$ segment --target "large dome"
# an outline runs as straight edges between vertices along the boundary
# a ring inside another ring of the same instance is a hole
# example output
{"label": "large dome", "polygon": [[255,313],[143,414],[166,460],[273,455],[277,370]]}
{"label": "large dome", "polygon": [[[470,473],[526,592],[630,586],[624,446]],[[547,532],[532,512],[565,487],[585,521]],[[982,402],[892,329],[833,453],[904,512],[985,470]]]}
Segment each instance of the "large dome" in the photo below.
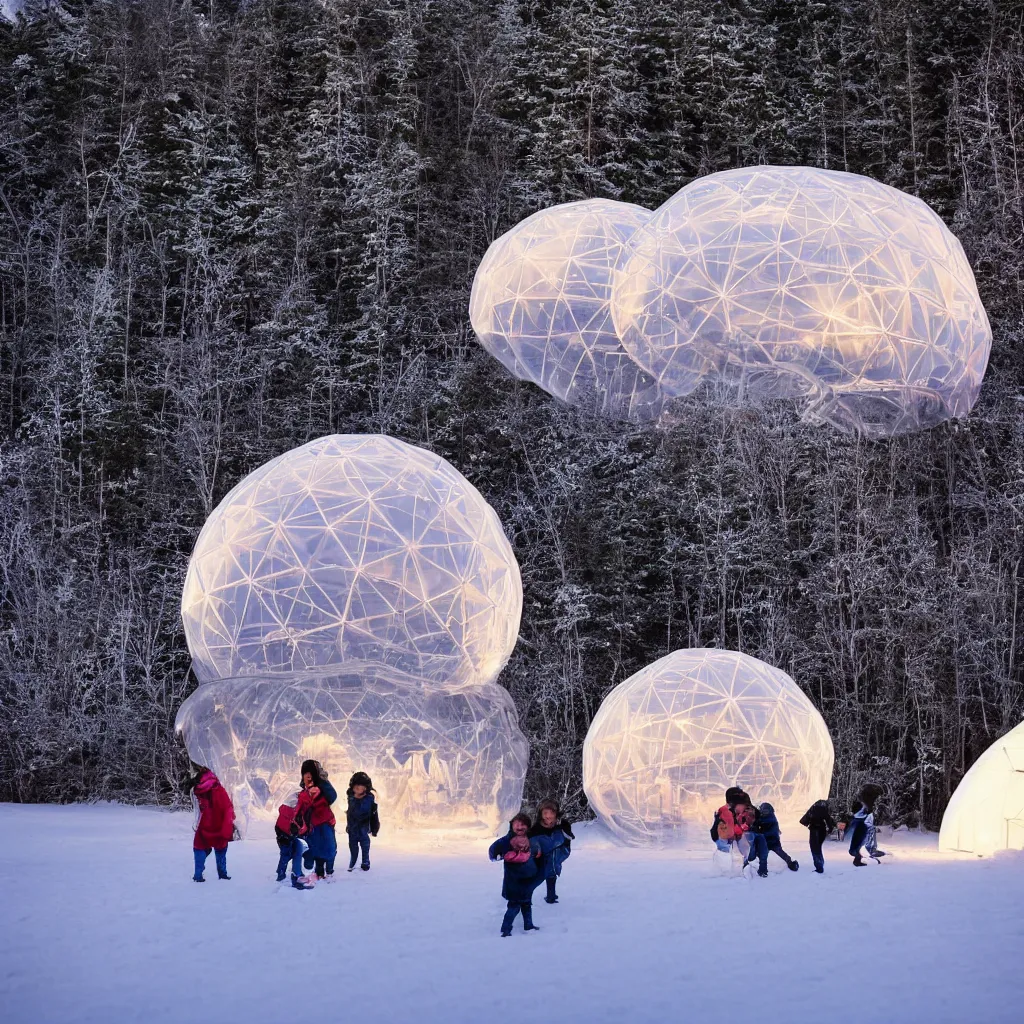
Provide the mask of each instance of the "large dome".
{"label": "large dome", "polygon": [[656,661],[620,684],[606,696],[588,731],[583,750],[583,781],[591,807],[614,833],[629,843],[688,842],[707,840],[715,809],[723,803],[725,788],[736,784],[748,791],[756,803],[770,802],[782,820],[798,818],[815,800],[828,797],[834,760],[833,745],[822,717],[792,679],[782,671],[742,653],[711,649],[684,649]]}
{"label": "large dome", "polygon": [[492,682],[508,660],[517,638],[523,598],[519,568],[497,517],[480,493],[443,458],[393,438],[377,435],[334,435],[312,441],[275,459],[250,474],[224,498],[204,526],[193,553],[184,586],[182,616],[195,672],[202,683],[219,678],[320,669],[350,661],[384,664],[429,681],[454,687]]}
{"label": "large dome", "polygon": [[631,239],[632,254],[615,281],[610,309],[625,351],[670,394],[686,394],[709,377],[741,384],[746,392],[803,399],[806,415],[872,436],[928,427],[948,418],[967,416],[978,395],[991,347],[991,330],[969,265],[958,240],[923,201],[861,175],[812,168],[763,166],[716,173],[692,182],[663,204]]}
{"label": "large dome", "polygon": [[616,335],[610,309],[613,280],[619,266],[629,255],[628,241],[651,216],[649,211],[633,205],[600,198],[558,205],[531,215],[496,240],[489,248],[475,275],[470,306],[471,323],[481,344],[519,378],[533,382],[564,401],[617,417],[639,421],[656,418],[662,410],[664,396],[651,377],[633,362]]}
{"label": "large dome", "polygon": [[1024,723],[1021,723],[990,746],[977,760],[965,775],[951,798],[943,817],[939,838],[939,850],[969,852],[981,855],[990,855],[1001,850],[1024,850]]}

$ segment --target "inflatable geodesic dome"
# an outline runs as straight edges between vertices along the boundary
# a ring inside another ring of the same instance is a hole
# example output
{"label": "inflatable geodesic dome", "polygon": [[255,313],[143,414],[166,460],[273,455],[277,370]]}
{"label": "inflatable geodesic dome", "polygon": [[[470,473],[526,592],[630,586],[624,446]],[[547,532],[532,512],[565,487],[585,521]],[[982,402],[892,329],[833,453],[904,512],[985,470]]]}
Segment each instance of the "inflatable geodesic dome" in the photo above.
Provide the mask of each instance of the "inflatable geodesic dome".
{"label": "inflatable geodesic dome", "polygon": [[781,821],[796,821],[815,800],[828,797],[834,760],[833,746],[825,723],[811,702],[787,674],[755,658],[736,652],[713,649],[684,649],[656,661],[614,688],[605,698],[588,731],[583,749],[583,782],[591,807],[614,834],[629,844],[701,843],[708,839],[715,810],[723,804],[725,789],[736,784],[748,792],[756,803],[771,802]]}
{"label": "inflatable geodesic dome", "polygon": [[1021,723],[990,746],[968,770],[951,798],[943,817],[939,838],[939,850],[966,852],[986,856],[1002,850],[1024,850],[1024,723]]}
{"label": "inflatable geodesic dome", "polygon": [[476,489],[442,458],[387,436],[334,435],[311,442],[258,468],[224,498],[201,531],[187,572],[181,613],[199,687],[180,708],[177,723],[193,760],[208,765],[229,784],[244,824],[246,813],[272,813],[284,792],[297,783],[300,760],[316,756],[342,775],[358,768],[371,773],[391,820],[409,825],[489,825],[519,805],[527,751],[511,701],[495,682],[516,641],[523,598],[519,568],[496,515]]}
{"label": "inflatable geodesic dome", "polygon": [[278,807],[298,786],[298,767],[305,758],[318,759],[340,787],[356,767],[369,771],[390,827],[494,829],[519,810],[529,748],[520,731],[510,695],[495,683],[453,691],[418,678],[406,676],[387,666],[348,664],[327,671],[239,677],[205,683],[181,706],[175,727],[187,738],[190,755],[197,763],[210,764],[232,794],[240,818]]}
{"label": "inflatable geodesic dome", "polygon": [[615,272],[629,253],[629,240],[652,215],[641,207],[601,198],[563,204],[533,214],[491,244],[474,278],[469,312],[473,328],[483,347],[521,379],[532,381],[562,400],[617,417],[639,421],[656,418],[662,410],[664,397],[652,377],[640,368],[625,351],[615,331],[610,306]]}
{"label": "inflatable geodesic dome", "polygon": [[182,617],[195,672],[201,681],[254,673],[302,671],[353,661],[388,664],[403,672],[451,685],[492,681],[509,658],[517,638],[522,602],[519,568],[495,512],[472,485],[442,458],[396,439],[379,435],[335,435],[321,438],[274,459],[250,474],[222,500],[202,529],[190,561],[182,598]]}
{"label": "inflatable geodesic dome", "polygon": [[[555,315],[588,287],[606,300],[611,322],[601,319],[601,349],[613,353],[620,369],[629,358],[640,375],[604,382],[601,410],[613,415],[629,415],[632,381],[654,382],[658,399],[640,404],[657,415],[673,396],[686,395],[708,380],[735,385],[738,398],[779,397],[797,400],[805,418],[869,436],[885,436],[926,428],[950,418],[966,416],[977,399],[991,347],[991,329],[960,242],[923,201],[863,176],[814,168],[758,166],[713,174],[691,182],[646,218],[637,212],[635,229],[614,247],[615,257],[600,274],[575,254],[583,237],[602,237],[599,229],[580,233],[566,206],[530,217],[492,245],[477,273],[471,319],[482,343],[516,373],[566,401],[580,404],[562,376],[549,372],[586,337],[571,318]],[[544,285],[534,286],[536,274],[526,271],[535,224],[543,225]]]}

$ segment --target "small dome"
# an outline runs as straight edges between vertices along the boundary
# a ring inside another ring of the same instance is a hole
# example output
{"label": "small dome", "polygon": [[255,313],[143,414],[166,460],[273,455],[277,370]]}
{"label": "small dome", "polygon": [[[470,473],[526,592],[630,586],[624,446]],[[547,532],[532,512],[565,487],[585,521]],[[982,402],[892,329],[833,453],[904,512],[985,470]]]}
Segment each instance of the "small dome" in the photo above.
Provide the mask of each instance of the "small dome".
{"label": "small dome", "polygon": [[634,844],[708,839],[715,810],[723,804],[725,789],[736,784],[748,792],[756,803],[771,802],[781,820],[798,818],[814,801],[828,796],[834,759],[833,745],[822,717],[792,679],[782,671],[743,653],[711,649],[684,649],[656,661],[617,686],[605,698],[587,733],[583,754],[584,788],[593,810],[621,839]]}

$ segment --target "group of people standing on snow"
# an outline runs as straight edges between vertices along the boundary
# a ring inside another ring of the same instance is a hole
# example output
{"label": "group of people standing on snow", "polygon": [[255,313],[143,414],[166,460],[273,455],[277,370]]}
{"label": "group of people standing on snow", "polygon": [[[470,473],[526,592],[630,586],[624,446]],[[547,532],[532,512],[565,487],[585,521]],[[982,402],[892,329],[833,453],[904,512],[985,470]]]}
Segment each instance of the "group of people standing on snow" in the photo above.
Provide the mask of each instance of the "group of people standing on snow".
{"label": "group of people standing on snow", "polygon": [[[725,794],[725,802],[715,813],[710,832],[718,850],[729,854],[734,847],[741,853],[744,870],[757,860],[759,877],[768,877],[767,858],[769,851],[780,857],[791,871],[799,870],[799,864],[781,846],[781,830],[773,806],[766,801],[756,806],[748,794],[739,787],[730,787]],[[861,853],[864,848],[872,859],[878,860],[887,854],[877,848],[874,807],[882,792],[880,787],[869,783],[863,787],[851,807],[850,822],[833,820],[828,800],[817,800],[800,819],[800,824],[808,828],[810,850],[816,873],[824,873],[823,843],[833,830],[839,827],[841,838],[848,830],[850,835],[849,850],[855,866],[865,866]]]}
{"label": "group of people standing on snow", "polygon": [[[539,804],[536,822],[521,811],[510,820],[508,833],[489,846],[488,857],[503,864],[502,898],[507,902],[500,935],[511,936],[514,922],[521,913],[524,931],[538,930],[532,918],[533,893],[543,883],[546,887],[545,903],[557,904],[556,883],[575,837],[554,799]],[[321,763],[309,758],[301,763],[300,787],[294,797],[280,806],[274,832],[279,850],[277,881],[285,881],[290,863],[291,886],[305,891],[315,882],[333,877],[338,849],[333,808],[338,795]],[[782,847],[780,826],[772,804],[764,802],[757,806],[743,789],[731,786],[725,793],[725,802],[715,813],[710,835],[719,851],[731,854],[734,848],[741,853],[744,869],[758,862],[757,875],[767,877],[768,852],[775,853],[794,873],[800,866]],[[212,771],[201,767],[190,784],[199,812],[194,841],[194,882],[204,882],[204,867],[211,850],[215,855],[218,878],[229,880],[226,861],[227,844],[235,835],[233,806],[229,795]],[[363,871],[370,871],[370,841],[381,828],[371,777],[359,770],[348,780],[346,819],[350,873],[359,862]],[[862,848],[876,861],[886,854],[877,848],[873,807],[883,791],[875,784],[866,784],[851,807],[851,817],[837,826],[849,832],[849,848],[855,866],[863,866]],[[799,821],[808,829],[811,855],[816,873],[824,872],[823,843],[837,825],[827,800],[817,800]]]}
{"label": "group of people standing on snow", "polygon": [[[299,789],[293,797],[280,806],[275,831],[279,854],[277,881],[285,881],[291,862],[291,886],[297,889],[308,890],[319,880],[332,878],[338,850],[335,830],[336,820],[332,807],[338,795],[321,763],[308,758],[301,764]],[[235,836],[233,805],[230,797],[213,772],[203,766],[189,784],[199,810],[193,845],[195,866],[193,881],[204,882],[204,867],[210,852],[214,851],[219,879],[229,880],[226,862],[227,843]],[[360,860],[362,871],[370,871],[370,839],[378,834],[380,822],[371,779],[365,772],[358,771],[351,776],[347,791],[346,828],[350,857],[348,871],[353,871]]]}

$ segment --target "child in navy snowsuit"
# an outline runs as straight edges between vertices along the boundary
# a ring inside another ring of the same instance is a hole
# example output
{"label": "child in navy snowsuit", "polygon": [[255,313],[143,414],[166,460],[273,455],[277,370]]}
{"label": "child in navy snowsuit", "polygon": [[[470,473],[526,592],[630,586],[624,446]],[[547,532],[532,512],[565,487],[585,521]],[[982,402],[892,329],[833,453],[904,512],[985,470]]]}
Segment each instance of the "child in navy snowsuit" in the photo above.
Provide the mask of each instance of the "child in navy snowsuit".
{"label": "child in navy snowsuit", "polygon": [[527,834],[531,825],[530,817],[521,813],[512,818],[510,833],[494,842],[489,848],[488,855],[491,860],[502,860],[504,865],[502,896],[507,902],[507,909],[501,925],[502,938],[511,935],[513,923],[520,912],[522,913],[524,931],[537,930],[532,921],[532,896],[538,873],[536,861],[542,853],[536,839],[530,840]]}
{"label": "child in navy snowsuit", "polygon": [[830,813],[829,805],[827,800],[818,800],[811,806],[800,820],[800,823],[809,829],[809,843],[816,874],[824,872],[824,860],[822,847],[824,842],[836,824]]}
{"label": "child in navy snowsuit", "polygon": [[773,852],[785,862],[791,871],[798,871],[799,863],[792,859],[781,846],[781,830],[772,805],[768,803],[762,803],[758,809],[751,829],[752,841],[751,849],[746,859],[745,864],[751,864],[756,856],[759,862],[758,875],[767,878],[767,855],[769,851]]}
{"label": "child in navy snowsuit", "polygon": [[346,815],[346,830],[348,837],[350,860],[348,871],[353,872],[361,849],[362,853],[361,870],[370,871],[369,849],[371,836],[376,837],[380,827],[377,805],[374,798],[371,779],[366,773],[360,771],[352,775],[347,793],[348,803]]}
{"label": "child in navy snowsuit", "polygon": [[299,794],[297,813],[310,823],[306,840],[308,848],[303,859],[306,869],[314,868],[318,879],[333,875],[337,846],[335,831],[336,820],[330,806],[337,800],[337,793],[319,762],[309,758],[301,764],[302,789]]}
{"label": "child in navy snowsuit", "polygon": [[545,902],[552,904],[557,903],[556,882],[561,873],[563,863],[571,854],[571,840],[575,838],[570,823],[561,818],[558,804],[552,800],[545,800],[539,805],[537,822],[527,832],[529,838],[536,839],[541,850],[540,870],[536,885],[542,880],[546,883],[546,891]]}
{"label": "child in navy snowsuit", "polygon": [[297,813],[298,795],[291,803],[287,802],[279,806],[279,813],[275,826],[275,838],[280,851],[277,869],[277,882],[285,881],[288,862],[292,863],[291,883],[294,888],[305,890],[312,887],[302,882],[302,859],[308,848],[302,836],[308,832],[308,823]]}

